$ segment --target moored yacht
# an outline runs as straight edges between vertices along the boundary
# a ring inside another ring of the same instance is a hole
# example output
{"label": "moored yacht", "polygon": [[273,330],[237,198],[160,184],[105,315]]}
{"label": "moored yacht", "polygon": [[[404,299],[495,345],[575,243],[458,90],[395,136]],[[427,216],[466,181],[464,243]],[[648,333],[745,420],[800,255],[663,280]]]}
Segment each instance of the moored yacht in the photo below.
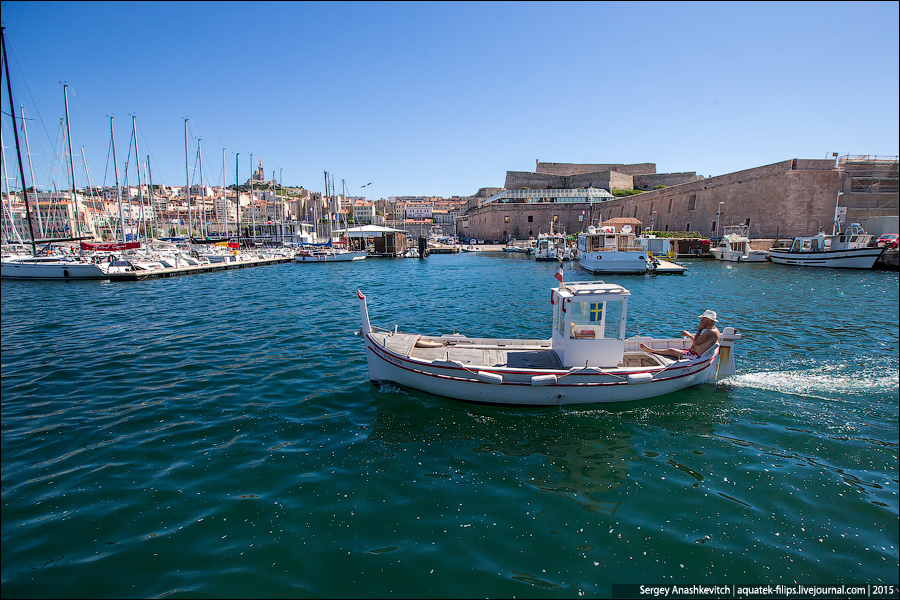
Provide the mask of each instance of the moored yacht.
{"label": "moored yacht", "polygon": [[644,273],[652,268],[648,257],[647,250],[637,243],[635,234],[630,225],[624,225],[618,233],[613,226],[606,226],[598,228],[589,225],[587,232],[583,232],[578,235],[577,250],[577,257],[581,267],[592,274],[615,273]]}
{"label": "moored yacht", "polygon": [[750,241],[748,237],[749,229],[746,225],[725,226],[725,234],[717,247],[710,249],[710,253],[718,260],[737,262],[765,262],[769,256],[766,251],[750,249]]}

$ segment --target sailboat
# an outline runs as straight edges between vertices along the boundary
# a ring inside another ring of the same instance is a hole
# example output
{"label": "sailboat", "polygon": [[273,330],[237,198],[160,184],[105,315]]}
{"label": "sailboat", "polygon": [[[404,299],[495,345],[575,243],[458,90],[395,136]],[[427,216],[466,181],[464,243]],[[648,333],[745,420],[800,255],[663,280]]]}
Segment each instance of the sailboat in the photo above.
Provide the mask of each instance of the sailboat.
{"label": "sailboat", "polygon": [[[295,255],[295,261],[301,263],[348,262],[363,261],[367,256],[367,250],[355,251],[340,247],[335,247],[332,237],[329,237],[329,242],[322,244],[305,244]],[[329,190],[333,191],[333,184],[329,184],[329,174],[325,172],[326,198],[330,214],[332,206],[331,205],[335,200],[333,193],[329,196]],[[331,225],[332,216],[327,217],[329,225],[329,231],[332,236],[334,232]],[[337,210],[335,215],[341,211]]]}
{"label": "sailboat", "polygon": [[[12,92],[12,85],[8,85],[8,91],[20,179],[23,184],[23,195],[32,251],[31,255],[9,255],[0,260],[0,278],[46,279],[103,279],[107,277],[105,266],[76,256],[59,254],[53,255],[49,254],[52,242],[61,241],[76,241],[87,238],[76,234],[81,232],[78,217],[77,199],[68,122],[67,86],[63,86],[66,106],[66,120],[73,199],[75,203],[75,228],[76,236],[62,239],[36,240],[34,233],[27,188],[24,184],[25,178],[17,127]],[[0,38],[5,75],[9,84],[9,72],[5,41],[5,29],[3,29]],[[47,244],[40,252],[37,248],[38,243]]]}

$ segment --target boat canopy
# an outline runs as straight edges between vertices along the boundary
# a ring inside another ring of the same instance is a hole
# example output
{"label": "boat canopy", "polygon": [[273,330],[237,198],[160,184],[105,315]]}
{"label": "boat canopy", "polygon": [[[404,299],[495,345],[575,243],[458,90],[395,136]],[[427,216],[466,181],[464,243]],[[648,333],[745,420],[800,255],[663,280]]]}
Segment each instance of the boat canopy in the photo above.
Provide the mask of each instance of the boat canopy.
{"label": "boat canopy", "polygon": [[339,230],[335,230],[334,233],[342,234],[349,238],[360,238],[379,237],[391,233],[407,233],[403,230],[395,229],[381,226],[371,225],[366,225]]}

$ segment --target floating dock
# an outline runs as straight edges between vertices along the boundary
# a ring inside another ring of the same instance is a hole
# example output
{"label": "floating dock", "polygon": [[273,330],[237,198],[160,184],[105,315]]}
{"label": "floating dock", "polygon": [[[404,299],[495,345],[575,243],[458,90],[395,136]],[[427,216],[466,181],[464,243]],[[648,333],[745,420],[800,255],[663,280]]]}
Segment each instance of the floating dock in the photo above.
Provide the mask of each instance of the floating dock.
{"label": "floating dock", "polygon": [[213,263],[201,265],[172,268],[150,269],[108,274],[108,278],[112,281],[133,281],[211,272],[270,265],[282,263],[292,262],[294,257],[277,257],[279,258],[245,260],[230,262]]}
{"label": "floating dock", "polygon": [[683,274],[686,269],[684,266],[661,259],[655,259],[658,263],[655,268],[651,273],[662,274]]}

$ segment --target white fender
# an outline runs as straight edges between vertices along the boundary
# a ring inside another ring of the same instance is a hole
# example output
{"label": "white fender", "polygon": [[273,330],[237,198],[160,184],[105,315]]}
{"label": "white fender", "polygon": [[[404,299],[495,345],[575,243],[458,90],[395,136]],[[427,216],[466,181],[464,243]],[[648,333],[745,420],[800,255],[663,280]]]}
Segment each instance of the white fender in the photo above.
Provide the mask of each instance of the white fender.
{"label": "white fender", "polygon": [[503,384],[503,379],[502,375],[481,371],[477,371],[477,379],[482,382],[494,384]]}
{"label": "white fender", "polygon": [[550,374],[552,375],[534,376],[531,377],[531,386],[540,386],[555,385],[558,379],[556,375]]}
{"label": "white fender", "polygon": [[638,373],[627,375],[627,380],[628,384],[642,384],[649,383],[653,381],[653,375],[650,373]]}

